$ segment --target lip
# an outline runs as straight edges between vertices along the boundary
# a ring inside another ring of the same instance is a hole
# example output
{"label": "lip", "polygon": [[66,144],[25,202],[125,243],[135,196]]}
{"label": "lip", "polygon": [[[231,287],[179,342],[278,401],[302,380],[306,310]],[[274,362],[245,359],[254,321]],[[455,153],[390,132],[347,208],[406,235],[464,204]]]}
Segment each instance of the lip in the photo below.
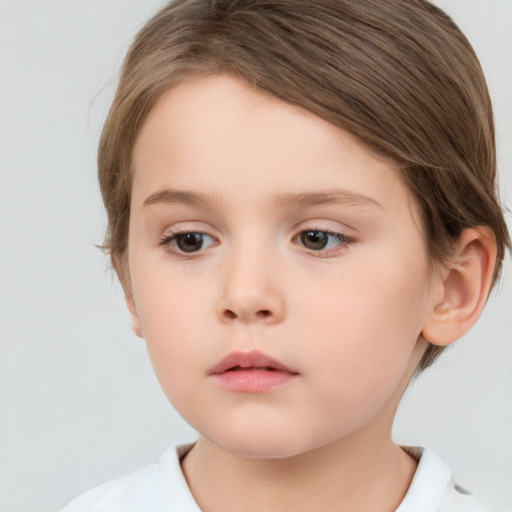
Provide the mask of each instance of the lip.
{"label": "lip", "polygon": [[229,354],[210,370],[210,375],[223,387],[232,391],[245,392],[265,392],[282,386],[295,379],[298,375],[296,371],[277,360],[261,352],[255,350],[248,352],[233,352]]}

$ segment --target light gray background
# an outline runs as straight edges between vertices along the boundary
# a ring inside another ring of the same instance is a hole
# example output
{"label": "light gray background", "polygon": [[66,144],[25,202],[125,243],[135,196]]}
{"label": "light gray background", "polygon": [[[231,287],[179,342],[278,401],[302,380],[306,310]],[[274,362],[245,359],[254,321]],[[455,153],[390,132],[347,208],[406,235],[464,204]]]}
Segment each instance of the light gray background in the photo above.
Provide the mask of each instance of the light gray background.
{"label": "light gray background", "polygon": [[[1,512],[50,512],[87,488],[155,461],[169,444],[193,439],[194,433],[172,410],[154,378],[143,342],[132,334],[119,285],[106,270],[106,261],[93,244],[101,243],[105,220],[96,181],[95,154],[98,136],[112,93],[120,61],[134,33],[162,2],[155,0],[0,0],[0,485]],[[512,505],[512,273],[509,261],[499,295],[492,299],[479,325],[409,390],[396,420],[395,437],[400,443],[431,446],[451,465],[461,482],[499,509]],[[442,4],[469,36],[483,62],[495,104],[503,191],[506,203],[512,206],[512,0],[443,0]]]}

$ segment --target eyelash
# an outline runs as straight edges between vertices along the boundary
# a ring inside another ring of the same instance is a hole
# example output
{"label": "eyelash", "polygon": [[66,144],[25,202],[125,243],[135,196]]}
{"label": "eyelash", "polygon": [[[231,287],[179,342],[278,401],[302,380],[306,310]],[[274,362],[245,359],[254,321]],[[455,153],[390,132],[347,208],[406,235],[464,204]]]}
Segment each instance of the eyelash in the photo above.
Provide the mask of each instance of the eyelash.
{"label": "eyelash", "polygon": [[[296,243],[307,250],[311,254],[317,257],[325,258],[335,256],[344,250],[354,242],[354,238],[333,231],[317,228],[303,229],[296,235],[292,238]],[[179,249],[176,244],[180,236],[193,235],[200,235],[204,241],[204,237],[208,237],[214,241],[210,246],[215,243],[215,238],[207,233],[199,231],[177,231],[161,238],[158,245],[166,248],[168,252],[179,257],[186,258],[193,258],[205,250],[203,248],[204,243],[202,243],[198,251],[191,251],[189,252]],[[307,247],[301,242],[302,235],[313,233],[325,235],[328,237],[337,239],[339,243],[334,248],[314,250]]]}

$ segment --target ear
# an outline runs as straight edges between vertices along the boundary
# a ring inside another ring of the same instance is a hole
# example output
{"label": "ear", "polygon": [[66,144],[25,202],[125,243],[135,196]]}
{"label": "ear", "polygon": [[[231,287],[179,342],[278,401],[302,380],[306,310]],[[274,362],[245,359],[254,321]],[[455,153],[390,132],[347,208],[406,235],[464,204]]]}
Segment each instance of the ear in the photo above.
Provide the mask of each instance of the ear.
{"label": "ear", "polygon": [[126,304],[131,315],[132,323],[132,329],[136,335],[142,338],[143,336],[140,322],[136,306],[131,288],[131,284],[128,269],[127,254],[120,255],[122,256],[111,254],[111,264],[117,274],[124,291]]}
{"label": "ear", "polygon": [[470,330],[479,318],[487,299],[491,285],[496,261],[497,248],[495,236],[491,229],[485,226],[465,229],[454,246],[454,253],[442,275],[434,286],[438,288],[439,293],[433,293],[434,300],[422,331],[422,335],[425,340],[434,345],[445,346],[459,339]]}
{"label": "ear", "polygon": [[129,311],[131,315],[132,323],[132,328],[135,334],[143,339],[143,336],[140,322],[139,317],[133,295],[131,291],[125,288],[125,300]]}

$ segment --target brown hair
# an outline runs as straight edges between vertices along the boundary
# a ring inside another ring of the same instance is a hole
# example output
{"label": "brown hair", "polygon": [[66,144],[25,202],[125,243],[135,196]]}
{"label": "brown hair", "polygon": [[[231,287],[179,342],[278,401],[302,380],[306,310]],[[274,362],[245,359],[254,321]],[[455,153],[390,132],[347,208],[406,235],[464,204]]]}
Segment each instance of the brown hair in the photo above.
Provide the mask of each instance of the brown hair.
{"label": "brown hair", "polygon": [[[433,261],[442,261],[450,255],[451,245],[465,227],[488,225],[496,235],[498,251],[493,285],[498,278],[505,250],[510,244],[506,223],[497,197],[495,145],[492,107],[481,67],[470,44],[455,24],[444,12],[424,0],[178,0],[168,4],[145,25],[136,37],[125,59],[116,95],[102,133],[98,158],[100,184],[109,222],[104,247],[108,250],[123,285],[128,284],[121,262],[126,253],[130,210],[132,148],[148,113],[165,90],[191,76],[220,73],[231,74],[287,102],[301,106],[354,135],[371,149],[399,163],[403,178],[415,197],[422,211],[426,246]],[[442,348],[430,345],[420,363],[419,371],[434,363]]]}

